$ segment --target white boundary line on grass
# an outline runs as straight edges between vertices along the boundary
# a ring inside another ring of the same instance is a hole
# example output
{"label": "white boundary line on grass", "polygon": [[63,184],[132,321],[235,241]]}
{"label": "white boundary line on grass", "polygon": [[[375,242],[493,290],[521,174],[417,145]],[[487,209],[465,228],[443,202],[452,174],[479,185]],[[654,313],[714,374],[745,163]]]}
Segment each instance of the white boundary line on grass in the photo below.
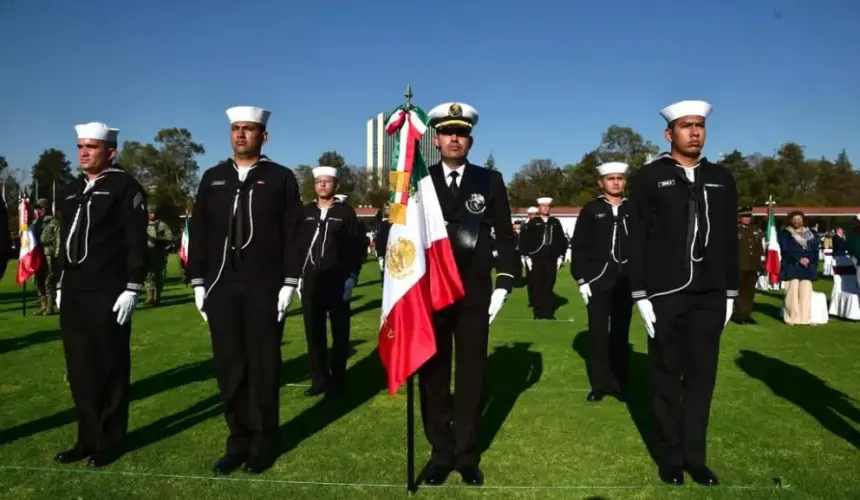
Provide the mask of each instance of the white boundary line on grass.
{"label": "white boundary line on grass", "polygon": [[[50,472],[59,473],[97,474],[121,476],[192,480],[223,481],[281,484],[300,486],[322,486],[333,487],[406,489],[406,484],[336,482],[284,480],[272,479],[187,475],[120,471],[98,470],[75,468],[63,469],[59,468],[0,465],[0,471]],[[678,486],[664,485],[513,485],[485,485],[478,487],[463,485],[425,486],[421,489],[432,490],[444,488],[450,489],[497,490],[630,490],[664,488],[680,489]],[[720,485],[715,489],[746,490],[772,490],[781,489],[773,486],[732,485]]]}

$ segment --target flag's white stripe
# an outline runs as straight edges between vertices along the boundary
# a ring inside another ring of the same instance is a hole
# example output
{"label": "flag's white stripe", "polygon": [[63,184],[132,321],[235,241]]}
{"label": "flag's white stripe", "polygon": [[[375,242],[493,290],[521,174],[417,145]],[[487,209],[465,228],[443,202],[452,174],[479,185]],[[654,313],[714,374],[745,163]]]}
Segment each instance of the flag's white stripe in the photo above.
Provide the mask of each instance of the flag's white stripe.
{"label": "flag's white stripe", "polygon": [[429,248],[432,242],[448,237],[447,231],[436,191],[431,176],[427,175],[419,183],[420,200],[425,210],[423,211],[425,219],[425,248]]}
{"label": "flag's white stripe", "polygon": [[[407,201],[406,216],[406,224],[395,224],[391,227],[386,254],[386,268],[382,302],[382,318],[386,318],[394,306],[422,277],[426,272],[426,264],[425,245],[423,236],[426,232],[421,198],[412,197]],[[390,259],[396,255],[398,244],[401,239],[411,242],[414,250],[414,260],[407,269],[397,269],[399,275],[409,274],[398,279],[394,277]]]}

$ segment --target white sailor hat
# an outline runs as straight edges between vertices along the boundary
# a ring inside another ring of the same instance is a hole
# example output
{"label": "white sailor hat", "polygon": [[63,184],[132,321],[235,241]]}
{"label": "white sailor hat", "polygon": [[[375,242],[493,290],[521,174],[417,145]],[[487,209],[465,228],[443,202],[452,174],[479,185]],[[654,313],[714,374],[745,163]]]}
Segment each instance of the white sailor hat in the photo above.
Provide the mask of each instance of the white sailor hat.
{"label": "white sailor hat", "polygon": [[328,176],[333,178],[337,178],[337,172],[338,174],[337,168],[328,166],[318,166],[312,170],[314,178],[324,176]]}
{"label": "white sailor hat", "polygon": [[334,198],[341,202],[345,200],[349,196],[342,194],[336,194],[335,193]]}
{"label": "white sailor hat", "polygon": [[532,214],[530,213],[535,213],[539,212],[539,209],[537,207],[533,206],[529,207],[528,206],[527,213]]}
{"label": "white sailor hat", "polygon": [[117,142],[120,129],[109,127],[103,123],[97,122],[88,122],[90,123],[76,125],[75,127],[78,139],[91,139],[114,143]]}
{"label": "white sailor hat", "polygon": [[670,123],[684,116],[699,116],[705,118],[710,114],[712,107],[709,103],[699,100],[685,100],[670,105],[661,110],[660,113],[667,122]]}
{"label": "white sailor hat", "polygon": [[860,213],[856,214],[855,219],[859,221],[860,221]]}
{"label": "white sailor hat", "polygon": [[250,122],[260,124],[264,126],[266,125],[271,114],[271,112],[263,108],[248,106],[237,106],[226,109],[226,113],[231,124],[238,122]]}
{"label": "white sailor hat", "polygon": [[428,114],[429,124],[436,129],[447,127],[464,127],[470,129],[476,125],[479,119],[479,114],[477,110],[469,104],[454,102],[449,102],[438,105],[430,110]]}
{"label": "white sailor hat", "polygon": [[629,167],[626,163],[620,162],[609,162],[601,165],[597,167],[598,172],[601,177],[612,174],[626,174]]}
{"label": "white sailor hat", "polygon": [[537,199],[537,203],[540,205],[548,205],[552,203],[553,199],[554,198],[548,197],[542,197]]}

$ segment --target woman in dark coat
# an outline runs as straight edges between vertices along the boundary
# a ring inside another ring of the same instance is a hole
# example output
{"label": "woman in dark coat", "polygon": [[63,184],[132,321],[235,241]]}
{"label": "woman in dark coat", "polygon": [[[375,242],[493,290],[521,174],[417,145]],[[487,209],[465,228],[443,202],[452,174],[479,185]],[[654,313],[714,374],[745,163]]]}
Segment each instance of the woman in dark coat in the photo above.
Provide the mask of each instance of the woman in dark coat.
{"label": "woman in dark coat", "polygon": [[779,243],[782,260],[780,270],[781,281],[787,282],[784,317],[785,324],[793,325],[809,325],[811,316],[812,281],[816,279],[818,274],[819,250],[820,245],[818,235],[806,225],[805,215],[798,210],[788,215],[789,224],[779,233]]}

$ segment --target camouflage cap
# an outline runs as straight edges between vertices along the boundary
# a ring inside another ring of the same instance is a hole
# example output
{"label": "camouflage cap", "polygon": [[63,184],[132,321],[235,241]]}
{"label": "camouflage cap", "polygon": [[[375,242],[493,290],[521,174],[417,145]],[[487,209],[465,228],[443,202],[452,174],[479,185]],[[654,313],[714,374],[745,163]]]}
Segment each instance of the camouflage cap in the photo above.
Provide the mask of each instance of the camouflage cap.
{"label": "camouflage cap", "polygon": [[747,205],[739,207],[738,212],[738,216],[741,217],[750,217],[752,216],[753,208],[750,206]]}
{"label": "camouflage cap", "polygon": [[153,204],[149,204],[147,207],[148,212],[153,213],[154,213],[157,211],[158,207],[157,205]]}
{"label": "camouflage cap", "polygon": [[36,203],[36,208],[50,208],[50,202],[48,199],[44,198],[39,198]]}

